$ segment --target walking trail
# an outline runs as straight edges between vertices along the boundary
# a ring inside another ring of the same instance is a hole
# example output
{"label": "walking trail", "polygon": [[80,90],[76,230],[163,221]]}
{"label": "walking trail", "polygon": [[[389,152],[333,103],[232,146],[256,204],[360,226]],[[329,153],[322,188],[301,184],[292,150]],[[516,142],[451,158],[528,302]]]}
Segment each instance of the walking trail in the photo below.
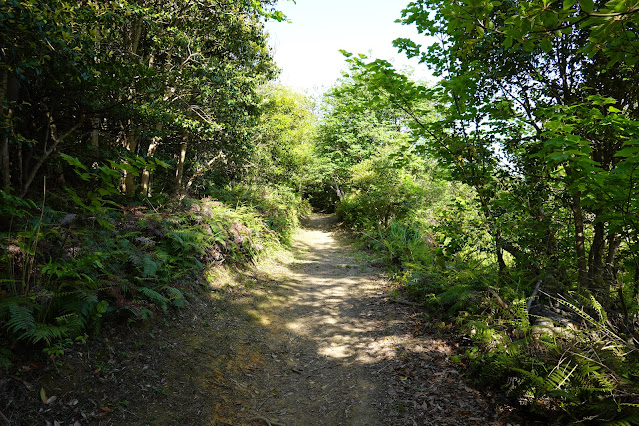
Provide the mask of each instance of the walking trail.
{"label": "walking trail", "polygon": [[107,337],[101,348],[94,345],[66,358],[58,371],[41,378],[48,395],[59,395],[59,400],[39,413],[50,423],[157,425],[459,425],[507,424],[508,413],[498,411],[490,393],[476,390],[466,383],[449,359],[456,347],[438,337],[442,330],[428,322],[420,309],[392,302],[381,270],[371,265],[365,254],[355,251],[347,238],[335,230],[334,216],[313,215],[296,234],[292,256],[281,256],[277,261],[259,265],[244,277],[242,285],[213,292],[211,301],[195,302],[166,322],[141,328],[136,325]]}

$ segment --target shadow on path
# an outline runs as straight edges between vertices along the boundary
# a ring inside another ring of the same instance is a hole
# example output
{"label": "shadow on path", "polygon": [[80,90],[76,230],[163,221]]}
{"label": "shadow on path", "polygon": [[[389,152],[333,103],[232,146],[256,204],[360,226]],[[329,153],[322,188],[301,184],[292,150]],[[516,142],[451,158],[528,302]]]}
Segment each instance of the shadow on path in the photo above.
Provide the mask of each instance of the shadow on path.
{"label": "shadow on path", "polygon": [[[305,425],[451,425],[497,424],[488,398],[463,383],[454,367],[446,361],[454,351],[448,344],[432,336],[415,337],[407,318],[418,314],[408,307],[388,302],[380,273],[332,229],[337,222],[333,215],[312,215],[295,237],[293,256],[275,264],[258,266],[234,292],[214,293],[213,300],[199,300],[167,322],[145,329],[133,326],[125,337],[121,330],[106,339],[106,347],[88,349],[45,384],[48,395],[61,395],[58,406],[43,410],[41,418],[51,422],[64,410],[83,413],[78,424],[157,425],[262,425],[268,424]],[[59,379],[84,369],[76,381]]]}

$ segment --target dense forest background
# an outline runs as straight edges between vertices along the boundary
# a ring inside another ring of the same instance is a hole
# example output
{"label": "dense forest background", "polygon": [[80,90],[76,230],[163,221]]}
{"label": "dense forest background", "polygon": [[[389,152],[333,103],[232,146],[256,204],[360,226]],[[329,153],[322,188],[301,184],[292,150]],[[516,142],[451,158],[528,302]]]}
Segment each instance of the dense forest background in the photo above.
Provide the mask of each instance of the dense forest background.
{"label": "dense forest background", "polygon": [[414,81],[387,62],[344,52],[349,70],[318,102],[273,83],[278,71],[266,43],[265,19],[286,19],[270,1],[242,0],[82,2],[9,0],[0,4],[0,197],[0,365],[9,370],[23,352],[36,350],[53,359],[109,320],[139,320],[174,306],[181,307],[206,287],[207,269],[223,263],[241,265],[277,245],[288,245],[299,216],[316,209],[336,212],[369,249],[381,253],[403,291],[441,320],[452,322],[472,343],[455,360],[482,382],[503,390],[528,409],[570,422],[639,424],[639,170],[639,2],[633,0],[417,1],[407,4],[400,21],[439,41],[423,48],[416,40],[397,39],[396,47],[430,67],[441,80],[435,85]]}

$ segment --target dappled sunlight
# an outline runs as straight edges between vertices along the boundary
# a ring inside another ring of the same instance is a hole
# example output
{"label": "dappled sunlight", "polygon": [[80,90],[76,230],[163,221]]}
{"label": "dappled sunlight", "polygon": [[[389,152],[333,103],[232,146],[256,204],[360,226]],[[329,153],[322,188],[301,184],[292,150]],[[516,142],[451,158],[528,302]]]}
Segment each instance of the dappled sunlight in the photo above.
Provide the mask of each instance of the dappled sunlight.
{"label": "dappled sunlight", "polygon": [[[406,327],[406,311],[398,305],[388,303],[380,291],[379,272],[355,260],[339,240],[329,232],[302,232],[296,238],[295,259],[281,259],[278,265],[262,263],[243,276],[235,277],[245,282],[229,288],[227,294],[215,293],[219,314],[206,307],[195,308],[190,318],[193,334],[167,328],[157,333],[158,347],[148,352],[161,353],[166,366],[181,365],[178,369],[168,368],[162,377],[148,379],[151,384],[172,398],[183,400],[185,408],[207,407],[195,414],[203,419],[203,424],[263,424],[262,418],[290,425],[363,425],[405,424],[400,407],[417,404],[426,415],[446,420],[437,424],[477,424],[458,413],[478,410],[467,405],[460,396],[475,392],[457,380],[456,371],[447,361],[452,349],[442,342],[430,339],[417,341]],[[152,417],[139,420],[161,425],[172,413],[162,414],[162,401],[155,396],[145,409]],[[191,391],[187,394],[179,393],[184,387],[185,382]],[[321,244],[316,247],[309,237],[317,238]]]}

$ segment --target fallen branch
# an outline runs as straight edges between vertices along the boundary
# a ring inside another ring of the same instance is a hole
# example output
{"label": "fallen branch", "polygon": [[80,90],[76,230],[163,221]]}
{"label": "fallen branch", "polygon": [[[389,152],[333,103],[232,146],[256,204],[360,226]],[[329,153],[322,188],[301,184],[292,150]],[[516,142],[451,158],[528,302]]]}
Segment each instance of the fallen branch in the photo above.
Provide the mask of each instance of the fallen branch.
{"label": "fallen branch", "polygon": [[503,309],[509,309],[509,307],[498,294],[494,289],[489,289],[489,291],[495,298],[498,305]]}

